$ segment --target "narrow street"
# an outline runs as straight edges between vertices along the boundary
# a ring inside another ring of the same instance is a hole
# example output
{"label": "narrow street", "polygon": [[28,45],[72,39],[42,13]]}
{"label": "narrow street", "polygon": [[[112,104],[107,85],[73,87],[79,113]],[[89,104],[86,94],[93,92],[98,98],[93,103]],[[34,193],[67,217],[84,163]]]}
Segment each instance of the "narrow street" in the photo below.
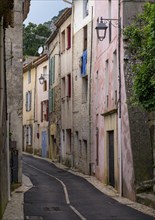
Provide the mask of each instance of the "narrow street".
{"label": "narrow street", "polygon": [[77,219],[86,220],[151,220],[155,219],[155,218],[144,214],[138,211],[119,203],[113,199],[104,194],[98,190],[83,178],[72,174],[64,170],[57,168],[55,165],[43,160],[31,157],[32,156],[23,155],[23,173],[31,179],[33,186],[30,190],[25,193],[24,198],[24,216],[25,220],[29,219],[34,220],[79,220]]}

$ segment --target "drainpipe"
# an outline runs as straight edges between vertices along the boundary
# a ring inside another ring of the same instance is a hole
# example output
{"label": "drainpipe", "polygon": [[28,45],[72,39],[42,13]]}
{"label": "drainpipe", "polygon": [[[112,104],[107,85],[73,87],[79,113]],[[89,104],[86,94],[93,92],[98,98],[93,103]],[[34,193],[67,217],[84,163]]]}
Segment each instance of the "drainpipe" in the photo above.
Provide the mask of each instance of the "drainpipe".
{"label": "drainpipe", "polygon": [[120,195],[121,197],[123,193],[122,186],[122,124],[121,113],[122,115],[121,110],[121,17],[120,13],[121,5],[120,0],[118,2],[118,74],[119,88],[119,92],[118,109],[118,138],[119,154],[119,175],[120,191],[119,189],[120,193]]}
{"label": "drainpipe", "polygon": [[90,53],[90,73],[89,77],[90,75],[89,80],[89,147],[90,145],[89,154],[89,173],[91,176],[92,170],[92,154],[91,156],[92,150],[92,126],[91,128],[92,124],[91,111],[91,93],[92,85],[91,87],[92,79],[92,54],[93,38],[93,7],[92,5],[91,16],[91,38]]}

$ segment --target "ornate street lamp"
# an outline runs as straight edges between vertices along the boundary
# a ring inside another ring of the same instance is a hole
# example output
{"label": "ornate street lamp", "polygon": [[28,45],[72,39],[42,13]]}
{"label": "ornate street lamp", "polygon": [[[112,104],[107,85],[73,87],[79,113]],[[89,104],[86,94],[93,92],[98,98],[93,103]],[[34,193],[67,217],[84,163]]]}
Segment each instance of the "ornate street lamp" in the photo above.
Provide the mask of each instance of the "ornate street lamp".
{"label": "ornate street lamp", "polygon": [[97,25],[95,29],[96,29],[97,37],[100,41],[104,41],[103,40],[106,36],[106,32],[108,27],[104,21],[103,23],[104,19],[101,17],[100,19],[100,23],[98,19]]}
{"label": "ornate street lamp", "polygon": [[43,75],[42,73],[39,79],[39,83],[42,85],[44,83],[45,79]]}

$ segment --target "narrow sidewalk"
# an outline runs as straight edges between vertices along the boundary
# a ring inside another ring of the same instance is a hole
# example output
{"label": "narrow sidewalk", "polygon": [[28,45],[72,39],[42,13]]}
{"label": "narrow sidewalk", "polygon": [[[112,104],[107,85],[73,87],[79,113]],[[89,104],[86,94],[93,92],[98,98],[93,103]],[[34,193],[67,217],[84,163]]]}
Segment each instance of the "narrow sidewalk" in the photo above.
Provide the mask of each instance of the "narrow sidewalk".
{"label": "narrow sidewalk", "polygon": [[13,192],[12,191],[11,199],[8,203],[2,219],[3,220],[24,220],[23,202],[24,200],[24,193],[30,189],[33,186],[30,180],[27,176],[23,175],[22,178],[22,186],[18,188]]}

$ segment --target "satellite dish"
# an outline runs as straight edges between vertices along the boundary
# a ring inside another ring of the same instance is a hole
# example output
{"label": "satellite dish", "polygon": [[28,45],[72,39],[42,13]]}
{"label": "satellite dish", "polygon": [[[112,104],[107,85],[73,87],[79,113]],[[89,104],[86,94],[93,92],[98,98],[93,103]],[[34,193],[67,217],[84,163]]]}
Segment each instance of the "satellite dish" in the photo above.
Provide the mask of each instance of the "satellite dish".
{"label": "satellite dish", "polygon": [[40,46],[38,50],[38,54],[42,55],[40,54],[42,54],[44,50],[43,46]]}

